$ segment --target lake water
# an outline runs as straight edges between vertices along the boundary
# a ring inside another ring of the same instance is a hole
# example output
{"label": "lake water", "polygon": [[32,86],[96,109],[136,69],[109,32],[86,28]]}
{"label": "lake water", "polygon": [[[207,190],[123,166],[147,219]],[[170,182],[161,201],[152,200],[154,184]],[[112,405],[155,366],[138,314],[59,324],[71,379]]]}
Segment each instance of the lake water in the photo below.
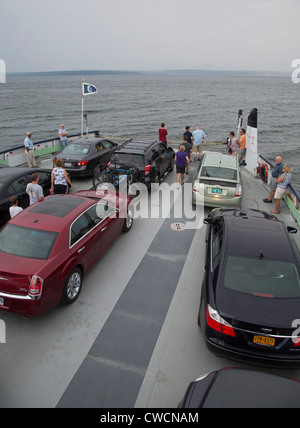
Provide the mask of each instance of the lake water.
{"label": "lake water", "polygon": [[[88,130],[100,130],[103,135],[128,137],[157,138],[157,132],[161,122],[165,122],[169,140],[180,140],[187,124],[193,129],[197,122],[206,133],[208,142],[225,141],[228,133],[236,128],[238,110],[242,108],[244,115],[244,127],[246,128],[248,114],[255,106],[258,110],[258,136],[259,152],[272,160],[280,153],[285,161],[293,167],[293,185],[300,190],[299,142],[300,84],[293,83],[290,77],[230,77],[193,75],[139,74],[137,75],[101,75],[89,76],[85,80],[98,88],[98,93],[84,98],[84,109],[88,116]],[[32,132],[33,141],[56,137],[60,124],[64,123],[69,133],[79,133],[81,124],[81,84],[82,80],[81,76],[37,77],[7,77],[7,84],[0,84],[0,150],[22,145],[27,131]]]}

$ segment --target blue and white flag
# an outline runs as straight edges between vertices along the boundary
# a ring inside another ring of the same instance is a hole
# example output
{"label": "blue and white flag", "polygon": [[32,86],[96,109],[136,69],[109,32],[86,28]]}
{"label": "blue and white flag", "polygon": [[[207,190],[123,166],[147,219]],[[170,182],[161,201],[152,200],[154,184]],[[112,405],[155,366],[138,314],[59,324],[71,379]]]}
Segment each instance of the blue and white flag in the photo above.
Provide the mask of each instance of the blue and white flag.
{"label": "blue and white flag", "polygon": [[82,95],[87,95],[94,94],[98,92],[97,88],[95,86],[88,83],[83,82],[82,87]]}

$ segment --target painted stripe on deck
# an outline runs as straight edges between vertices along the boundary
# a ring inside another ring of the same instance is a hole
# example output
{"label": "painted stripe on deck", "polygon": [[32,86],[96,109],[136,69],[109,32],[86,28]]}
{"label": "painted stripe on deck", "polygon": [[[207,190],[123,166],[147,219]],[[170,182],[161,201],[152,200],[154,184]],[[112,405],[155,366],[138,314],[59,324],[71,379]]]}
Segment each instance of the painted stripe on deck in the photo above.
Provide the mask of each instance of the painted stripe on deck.
{"label": "painted stripe on deck", "polygon": [[170,225],[175,219],[166,219],[157,234],[140,264],[131,278],[117,303],[95,341],[88,354],[71,381],[57,405],[60,408],[133,408],[159,335],[163,325],[189,251],[196,230],[187,230],[183,232],[175,232],[170,229]]}

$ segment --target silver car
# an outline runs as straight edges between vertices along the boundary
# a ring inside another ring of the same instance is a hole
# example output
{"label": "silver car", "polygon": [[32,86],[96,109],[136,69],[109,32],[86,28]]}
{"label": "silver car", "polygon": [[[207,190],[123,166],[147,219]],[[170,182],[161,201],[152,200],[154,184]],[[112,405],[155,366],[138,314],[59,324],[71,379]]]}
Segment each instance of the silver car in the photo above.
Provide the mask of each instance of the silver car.
{"label": "silver car", "polygon": [[200,168],[193,181],[192,200],[193,205],[203,205],[213,207],[229,208],[240,207],[242,196],[242,187],[238,157],[214,152],[209,152],[204,155],[201,163]]}

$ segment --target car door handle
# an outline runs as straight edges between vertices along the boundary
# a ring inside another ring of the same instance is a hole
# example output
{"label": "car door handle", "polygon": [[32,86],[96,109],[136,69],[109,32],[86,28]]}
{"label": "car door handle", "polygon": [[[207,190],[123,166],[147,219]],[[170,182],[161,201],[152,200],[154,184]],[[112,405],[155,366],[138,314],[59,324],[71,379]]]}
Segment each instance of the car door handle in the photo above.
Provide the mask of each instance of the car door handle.
{"label": "car door handle", "polygon": [[85,246],[84,246],[78,250],[78,253],[81,253],[85,248]]}
{"label": "car door handle", "polygon": [[107,226],[105,226],[105,227],[101,229],[101,232],[105,231],[107,228]]}

